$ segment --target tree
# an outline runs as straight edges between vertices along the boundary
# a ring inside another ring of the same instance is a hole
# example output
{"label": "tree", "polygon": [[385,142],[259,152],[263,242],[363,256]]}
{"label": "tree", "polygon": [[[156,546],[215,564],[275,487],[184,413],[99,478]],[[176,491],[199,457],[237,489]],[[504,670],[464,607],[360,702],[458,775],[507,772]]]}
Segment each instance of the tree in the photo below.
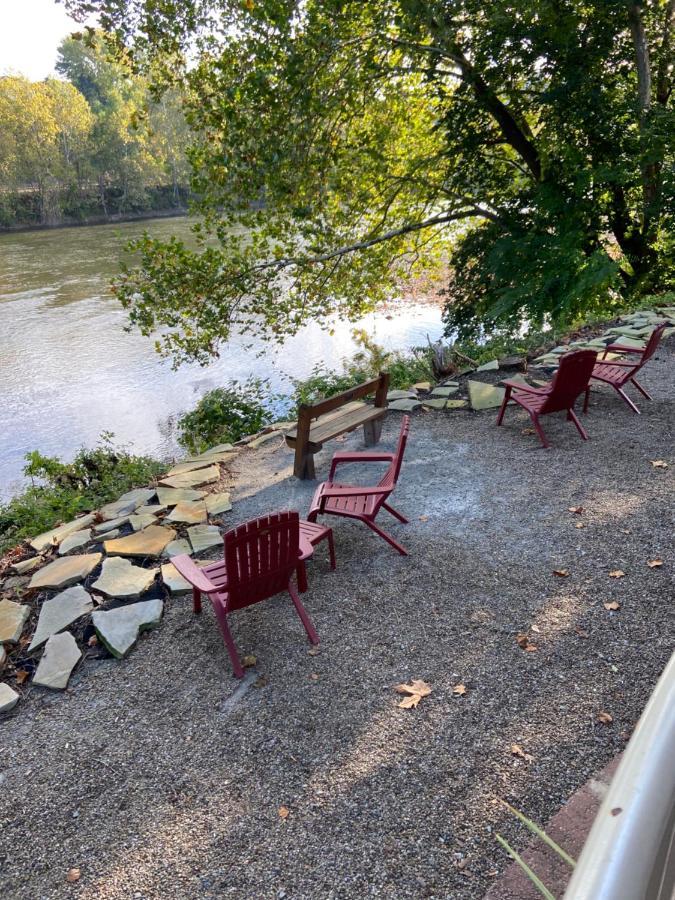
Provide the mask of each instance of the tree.
{"label": "tree", "polygon": [[150,63],[161,85],[168,83],[182,53],[197,61],[175,75],[188,95],[190,123],[199,135],[190,157],[204,221],[196,233],[202,244],[194,251],[177,242],[142,241],[140,268],[126,271],[116,290],[142,332],[164,329],[161,348],[175,359],[208,359],[235,326],[280,337],[293,332],[308,318],[359,315],[393,287],[403,267],[427,264],[434,255],[450,252],[455,270],[445,321],[463,335],[553,321],[564,323],[607,303],[607,296],[673,284],[675,194],[672,36],[675,0],[533,0],[529,3],[473,0],[192,0],[66,0],[72,12],[99,11],[102,24],[140,67]]}

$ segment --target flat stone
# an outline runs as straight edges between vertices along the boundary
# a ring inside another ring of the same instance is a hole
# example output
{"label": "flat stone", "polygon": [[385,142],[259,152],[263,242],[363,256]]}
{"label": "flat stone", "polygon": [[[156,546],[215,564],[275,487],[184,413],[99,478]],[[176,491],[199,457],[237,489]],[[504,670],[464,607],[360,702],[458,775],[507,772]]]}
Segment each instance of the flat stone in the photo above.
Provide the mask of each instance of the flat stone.
{"label": "flat stone", "polygon": [[166,511],[167,507],[166,505],[156,504],[146,505],[137,508],[135,512],[136,515],[150,515],[157,516],[162,513]]}
{"label": "flat stone", "polygon": [[440,410],[446,408],[447,399],[443,397],[443,398],[423,400],[423,406],[425,409]]}
{"label": "flat stone", "polygon": [[118,500],[105,505],[99,510],[99,514],[104,521],[117,520],[123,520],[133,513],[139,504],[133,499],[127,499],[125,500]]}
{"label": "flat stone", "polygon": [[16,603],[8,599],[4,599],[0,601],[0,644],[4,642],[15,643],[19,641],[25,623],[30,613],[30,606]]}
{"label": "flat stone", "polygon": [[33,684],[57,690],[65,689],[73,669],[81,658],[81,653],[73,636],[68,631],[50,636],[33,679]]}
{"label": "flat stone", "polygon": [[30,541],[31,547],[39,552],[46,548],[60,543],[66,537],[70,534],[76,531],[81,530],[91,525],[95,518],[95,514],[91,513],[42,534]]}
{"label": "flat stone", "polygon": [[499,363],[497,359],[493,359],[477,367],[475,371],[477,372],[494,371],[499,369]]}
{"label": "flat stone", "polygon": [[182,501],[174,506],[172,511],[166,518],[167,521],[189,524],[197,524],[206,521],[207,515],[207,504],[203,501]]}
{"label": "flat stone", "polygon": [[190,555],[193,553],[192,548],[189,542],[184,539],[179,539],[170,542],[165,548],[162,554],[163,557],[170,558],[174,556],[185,554]]}
{"label": "flat stone", "polygon": [[457,385],[455,386],[445,385],[438,387],[434,388],[431,395],[433,397],[448,397],[458,392],[459,386]]}
{"label": "flat stone", "polygon": [[124,501],[131,500],[136,502],[136,507],[146,504],[156,496],[156,488],[136,488],[138,489],[133,489],[121,495],[118,499],[120,501]]}
{"label": "flat stone", "polygon": [[5,683],[0,683],[0,714],[8,712],[17,704],[20,695]]}
{"label": "flat stone", "polygon": [[387,401],[390,402],[395,400],[406,399],[416,399],[416,392],[408,390],[402,390],[396,389],[388,392],[387,395]]}
{"label": "flat stone", "polygon": [[84,580],[99,563],[102,557],[101,553],[91,553],[64,557],[51,563],[34,574],[29,585],[29,589],[58,589],[67,587],[77,582]]}
{"label": "flat stone", "polygon": [[151,525],[142,531],[126,536],[105,542],[104,547],[107,554],[111,556],[127,556],[136,557],[159,556],[170,541],[174,540],[176,533],[173,529],[155,525]]}
{"label": "flat stone", "polygon": [[454,380],[446,380],[441,383],[438,387],[451,387],[458,388],[459,386],[459,382]]}
{"label": "flat stone", "polygon": [[206,492],[192,489],[185,489],[165,488],[159,487],[157,491],[159,502],[166,507],[174,506],[177,503],[182,501],[197,500],[203,499],[206,495]]}
{"label": "flat stone", "polygon": [[88,543],[91,539],[91,534],[89,529],[75,532],[67,536],[59,545],[58,554],[63,555]]}
{"label": "flat stone", "polygon": [[468,405],[468,401],[461,399],[451,399],[447,401],[446,408],[450,410],[455,409],[466,408]]}
{"label": "flat stone", "polygon": [[15,563],[11,567],[12,571],[18,574],[24,574],[29,573],[40,566],[44,564],[44,558],[40,555]]}
{"label": "flat stone", "polygon": [[14,575],[3,580],[1,584],[3,591],[21,594],[28,583],[28,576]]}
{"label": "flat stone", "polygon": [[421,402],[417,400],[407,399],[395,400],[387,406],[389,410],[398,411],[411,411],[420,407],[421,406]]}
{"label": "flat stone", "polygon": [[114,530],[118,529],[123,525],[129,521],[129,515],[124,515],[119,517],[102,522],[94,526],[93,531],[95,535],[101,535]]}
{"label": "flat stone", "polygon": [[508,356],[499,359],[499,368],[516,368],[524,366],[526,362],[526,358],[519,356]]}
{"label": "flat stone", "polygon": [[221,544],[223,539],[221,534],[217,526],[209,525],[196,525],[187,529],[188,537],[192,546],[193,552],[199,553]]}
{"label": "flat stone", "polygon": [[457,371],[456,374],[457,377],[461,377],[475,371],[474,366],[465,366]]}
{"label": "flat stone", "polygon": [[234,451],[234,446],[230,443],[222,443],[206,450],[201,456],[208,456],[219,453],[229,451]]}
{"label": "flat stone", "polygon": [[99,592],[111,597],[123,599],[137,597],[151,587],[155,579],[158,569],[150,569],[135,565],[129,560],[119,557],[113,557],[104,560],[100,576],[91,586],[91,590]]}
{"label": "flat stone", "polygon": [[0,672],[3,671],[6,664],[7,658],[7,654],[2,644],[0,644]]}
{"label": "flat stone", "polygon": [[249,449],[256,449],[273,438],[278,437],[278,432],[274,431],[269,432],[261,434],[248,443]]}
{"label": "flat stone", "polygon": [[425,382],[420,382],[412,385],[411,388],[417,391],[422,391],[426,392],[430,391],[432,386],[430,382],[424,381]]}
{"label": "flat stone", "polygon": [[134,531],[140,531],[149,526],[157,523],[155,516],[151,514],[141,514],[135,513],[134,515],[130,516],[128,521]]}
{"label": "flat stone", "polygon": [[110,530],[101,535],[95,536],[93,539],[95,543],[101,543],[108,540],[112,540],[117,537],[121,534],[121,530],[118,528]]}
{"label": "flat stone", "polygon": [[166,563],[161,566],[161,574],[164,585],[174,594],[182,594],[190,592],[192,589],[191,585],[183,578],[172,563]]}
{"label": "flat stone", "polygon": [[230,497],[230,493],[226,492],[208,494],[205,500],[206,508],[209,515],[217,515],[231,510],[232,506]]}
{"label": "flat stone", "polygon": [[202,458],[196,458],[184,461],[175,465],[167,473],[168,476],[172,476],[191,472],[206,468],[214,463],[214,458],[204,457]]}
{"label": "flat stone", "polygon": [[93,604],[91,596],[82,586],[78,585],[67,589],[48,600],[41,607],[36,629],[27,652],[32,652],[52,636],[66,628],[73,622],[93,609]]}
{"label": "flat stone", "polygon": [[508,379],[503,379],[508,381],[515,382],[527,386],[530,384],[523,375],[519,373],[508,376]]}
{"label": "flat stone", "polygon": [[503,400],[506,391],[502,388],[471,380],[468,383],[469,397],[473,410],[482,410],[494,408],[500,406]]}
{"label": "flat stone", "polygon": [[151,600],[130,604],[111,610],[96,610],[92,616],[93,625],[99,639],[113,656],[120,659],[127,655],[138,639],[140,632],[156,627],[161,620],[163,609],[163,600],[156,598]]}
{"label": "flat stone", "polygon": [[219,480],[220,476],[220,470],[219,465],[215,464],[205,468],[194,471],[174,476],[161,478],[161,484],[165,486],[181,489],[190,488],[194,488],[204,484],[212,483]]}

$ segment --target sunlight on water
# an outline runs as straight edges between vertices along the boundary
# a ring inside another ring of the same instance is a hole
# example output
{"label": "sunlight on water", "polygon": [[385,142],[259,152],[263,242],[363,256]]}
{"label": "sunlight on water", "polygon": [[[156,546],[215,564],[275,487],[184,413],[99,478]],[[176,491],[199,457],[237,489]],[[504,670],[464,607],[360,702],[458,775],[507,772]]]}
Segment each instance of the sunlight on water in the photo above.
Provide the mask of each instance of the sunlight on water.
{"label": "sunlight on water", "polygon": [[[116,272],[124,243],[146,229],[156,236],[187,235],[188,224],[186,219],[165,219],[140,223],[65,229],[0,236],[0,496],[5,497],[20,485],[24,454],[33,448],[50,455],[71,456],[81,446],[94,446],[102,430],[113,431],[118,442],[133,444],[134,450],[164,456],[177,451],[171,424],[177,415],[194,405],[203,393],[232,379],[244,379],[252,374],[270,378],[274,391],[290,391],[290,376],[305,378],[319,362],[333,369],[354,352],[353,325],[335,322],[333,336],[311,324],[281,348],[258,343],[249,349],[250,338],[235,337],[222,348],[221,358],[206,368],[185,365],[177,372],[155,354],[151,340],[124,332],[125,314],[107,291],[109,279]],[[387,313],[369,315],[357,324],[387,348],[402,348],[426,343],[427,333],[433,341],[442,333],[440,309],[432,306],[399,304]]]}

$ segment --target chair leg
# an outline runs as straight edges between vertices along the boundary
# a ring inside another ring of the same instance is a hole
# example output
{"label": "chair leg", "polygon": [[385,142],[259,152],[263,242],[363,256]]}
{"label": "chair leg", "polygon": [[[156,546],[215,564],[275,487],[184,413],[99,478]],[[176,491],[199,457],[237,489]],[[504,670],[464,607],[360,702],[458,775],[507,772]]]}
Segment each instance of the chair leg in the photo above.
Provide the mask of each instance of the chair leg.
{"label": "chair leg", "polygon": [[653,400],[652,396],[641,386],[635,378],[631,378],[631,382],[644,397],[649,400]]}
{"label": "chair leg", "polygon": [[332,530],[329,530],[327,537],[331,569],[334,570],[336,569],[336,559],[334,541]]}
{"label": "chair leg", "polygon": [[407,525],[408,520],[401,514],[387,503],[385,501],[383,504],[383,508],[387,510],[388,512],[402,523]]}
{"label": "chair leg", "polygon": [[376,525],[373,521],[364,518],[363,520],[372,530],[386,541],[402,555],[407,556],[408,554],[404,547],[383,530]]}
{"label": "chair leg", "polygon": [[506,407],[510,399],[510,390],[507,388],[498,416],[496,424],[499,426],[502,424],[503,418],[505,413]]}
{"label": "chair leg", "polygon": [[201,592],[197,589],[193,587],[193,613],[197,614],[201,613],[202,609],[201,598]]}
{"label": "chair leg", "polygon": [[635,413],[639,415],[640,411],[636,405],[625,392],[622,388],[616,387],[617,392]]}
{"label": "chair leg", "polygon": [[574,410],[571,407],[568,411],[568,420],[573,421],[580,435],[583,440],[588,440],[588,435],[578,418]]}
{"label": "chair leg", "polygon": [[298,589],[299,593],[305,593],[308,589],[307,575],[305,562],[303,561],[298,564],[296,569],[296,573]]}
{"label": "chair leg", "polygon": [[542,428],[539,422],[538,416],[534,413],[530,413],[530,417],[542,444],[545,449],[549,449],[550,445]]}
{"label": "chair leg", "polygon": [[586,414],[588,413],[588,409],[590,396],[590,385],[586,388],[583,409],[583,413]]}
{"label": "chair leg", "polygon": [[301,602],[294,585],[289,580],[288,589],[289,593],[304,627],[311,643],[315,645],[319,643],[319,637],[304,607]]}
{"label": "chair leg", "polygon": [[244,670],[241,664],[236,646],[232,637],[227,620],[226,613],[219,604],[214,604],[216,614],[226,648],[230,657],[233,669],[234,676],[241,679],[244,675]]}

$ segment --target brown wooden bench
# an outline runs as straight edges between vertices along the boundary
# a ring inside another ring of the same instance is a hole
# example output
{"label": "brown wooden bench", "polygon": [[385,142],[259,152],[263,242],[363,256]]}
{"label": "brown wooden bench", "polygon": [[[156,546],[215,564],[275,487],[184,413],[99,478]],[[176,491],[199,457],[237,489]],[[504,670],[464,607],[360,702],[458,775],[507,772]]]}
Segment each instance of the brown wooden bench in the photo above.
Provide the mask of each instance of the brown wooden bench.
{"label": "brown wooden bench", "polygon": [[[294,475],[300,479],[315,479],[314,456],[326,442],[363,426],[365,445],[370,446],[376,444],[380,438],[382,419],[386,414],[389,373],[380,373],[378,378],[362,384],[313,405],[300,405],[297,426],[286,435],[287,446],[295,449]],[[375,405],[371,406],[359,400],[375,393]]]}

